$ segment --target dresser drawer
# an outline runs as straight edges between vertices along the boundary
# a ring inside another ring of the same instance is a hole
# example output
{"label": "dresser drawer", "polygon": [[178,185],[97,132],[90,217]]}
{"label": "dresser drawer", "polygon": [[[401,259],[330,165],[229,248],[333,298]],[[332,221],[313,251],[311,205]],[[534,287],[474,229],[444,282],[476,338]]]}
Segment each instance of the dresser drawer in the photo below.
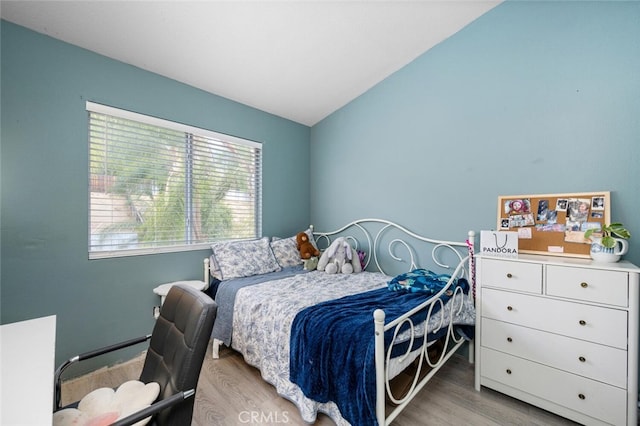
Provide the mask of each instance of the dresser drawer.
{"label": "dresser drawer", "polygon": [[530,295],[517,293],[494,289],[482,288],[481,292],[482,302],[482,317],[506,322],[610,346],[625,350],[627,346],[627,311],[613,308],[600,307]]}
{"label": "dresser drawer", "polygon": [[572,373],[587,377],[622,388],[627,388],[627,352],[623,350],[533,329],[499,321],[482,318],[481,341],[482,346],[500,351]]}
{"label": "dresser drawer", "polygon": [[486,348],[481,348],[482,361],[480,374],[481,378],[486,378],[513,388],[566,407],[570,409],[611,424],[621,425],[627,423],[627,394],[625,390],[583,377],[552,368],[533,362]]}
{"label": "dresser drawer", "polygon": [[502,288],[538,294],[542,294],[542,265],[535,263],[529,263],[481,258],[481,278],[482,286]]}
{"label": "dresser drawer", "polygon": [[552,265],[548,265],[546,272],[547,283],[546,294],[561,297],[623,307],[628,307],[628,273],[620,271],[609,271]]}

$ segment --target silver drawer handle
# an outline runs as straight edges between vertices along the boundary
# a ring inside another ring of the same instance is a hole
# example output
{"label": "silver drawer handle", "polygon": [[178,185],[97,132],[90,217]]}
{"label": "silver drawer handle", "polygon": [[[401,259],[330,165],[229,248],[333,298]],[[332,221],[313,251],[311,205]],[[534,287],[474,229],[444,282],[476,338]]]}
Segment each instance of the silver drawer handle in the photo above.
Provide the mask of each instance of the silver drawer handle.
{"label": "silver drawer handle", "polygon": [[588,283],[584,282],[581,282],[580,286],[583,288],[587,288],[588,287]]}
{"label": "silver drawer handle", "polygon": [[579,359],[579,361],[584,363],[585,361],[586,363],[586,358],[582,356],[581,356],[577,359]]}
{"label": "silver drawer handle", "polygon": [[586,321],[584,320],[579,320],[579,324],[582,326],[585,326],[586,325]]}

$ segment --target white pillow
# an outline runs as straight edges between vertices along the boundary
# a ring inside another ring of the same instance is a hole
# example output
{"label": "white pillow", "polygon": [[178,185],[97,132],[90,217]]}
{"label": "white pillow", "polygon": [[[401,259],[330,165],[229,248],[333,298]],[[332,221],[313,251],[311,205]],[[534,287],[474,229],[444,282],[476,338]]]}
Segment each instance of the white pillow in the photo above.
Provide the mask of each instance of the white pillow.
{"label": "white pillow", "polygon": [[224,280],[235,278],[244,277],[267,273],[282,270],[275,258],[270,246],[268,236],[257,240],[224,242],[222,243],[216,243],[212,245],[213,256],[220,273],[219,279]]}
{"label": "white pillow", "polygon": [[[53,426],[65,426],[89,424],[93,426],[109,425],[116,421],[132,414],[151,405],[158,397],[160,390],[159,384],[154,382],[146,384],[136,380],[123,383],[116,391],[110,388],[99,388],[86,395],[79,403],[77,409],[73,408],[62,409],[53,414]],[[139,421],[135,426],[145,425],[151,417]]]}

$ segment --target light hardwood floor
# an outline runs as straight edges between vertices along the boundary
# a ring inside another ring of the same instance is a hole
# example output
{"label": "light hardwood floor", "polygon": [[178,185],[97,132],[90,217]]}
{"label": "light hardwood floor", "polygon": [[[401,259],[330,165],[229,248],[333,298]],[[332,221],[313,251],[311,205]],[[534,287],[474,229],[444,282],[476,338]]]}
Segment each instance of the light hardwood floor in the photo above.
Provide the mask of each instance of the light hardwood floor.
{"label": "light hardwood floor", "polygon": [[[504,425],[572,425],[576,423],[483,387],[482,392],[476,392],[473,387],[474,374],[473,368],[464,357],[454,356],[400,415],[393,424],[399,426],[430,425],[470,425],[477,426]],[[222,349],[220,360],[212,359],[209,347],[199,380],[192,426],[279,424],[299,425],[304,423],[294,405],[278,395],[272,386],[262,381],[258,370],[246,364],[240,354],[228,349]],[[115,387],[124,381],[137,378],[142,366],[143,354],[133,360],[108,369],[103,369],[91,374],[64,382],[62,390],[63,404],[77,400],[90,391],[101,386]],[[315,425],[321,426],[334,424],[326,415],[319,415]]]}

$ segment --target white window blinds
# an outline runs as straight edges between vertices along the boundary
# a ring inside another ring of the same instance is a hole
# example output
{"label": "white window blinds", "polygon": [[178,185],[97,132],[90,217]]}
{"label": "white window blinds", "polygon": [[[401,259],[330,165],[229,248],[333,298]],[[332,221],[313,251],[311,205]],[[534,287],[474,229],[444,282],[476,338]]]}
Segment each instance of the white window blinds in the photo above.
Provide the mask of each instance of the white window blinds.
{"label": "white window blinds", "polygon": [[102,105],[88,102],[89,126],[89,234],[89,258],[131,255],[202,248],[212,241],[255,238],[261,235],[261,144],[221,134]]}

